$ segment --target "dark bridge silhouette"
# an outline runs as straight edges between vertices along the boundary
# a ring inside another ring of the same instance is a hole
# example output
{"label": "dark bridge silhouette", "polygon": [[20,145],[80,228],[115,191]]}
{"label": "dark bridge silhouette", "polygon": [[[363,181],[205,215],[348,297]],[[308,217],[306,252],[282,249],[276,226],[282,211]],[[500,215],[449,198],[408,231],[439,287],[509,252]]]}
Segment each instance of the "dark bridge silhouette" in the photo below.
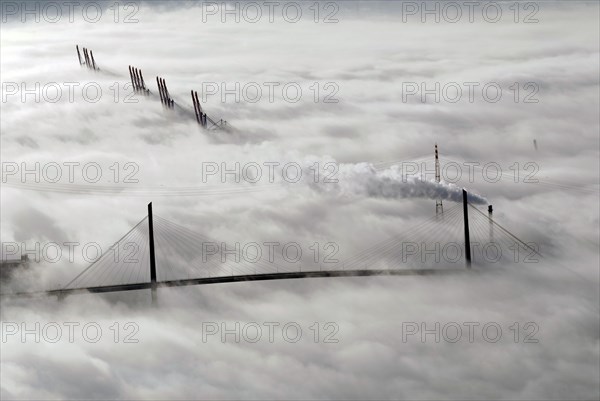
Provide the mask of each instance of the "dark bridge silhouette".
{"label": "dark bridge silhouette", "polygon": [[[276,256],[273,260],[263,261],[254,253],[251,261],[233,262],[226,260],[233,248],[153,214],[151,202],[148,206],[148,215],[141,220],[108,250],[62,288],[33,292],[5,293],[0,295],[6,297],[64,296],[85,293],[107,293],[151,289],[154,300],[158,288],[241,282],[336,277],[395,276],[420,276],[457,274],[485,270],[493,265],[480,247],[473,247],[472,244],[493,244],[498,258],[494,257],[492,262],[517,262],[512,260],[516,249],[530,256],[541,256],[534,247],[524,242],[493,220],[490,207],[488,215],[467,202],[467,193],[463,190],[463,202],[412,227],[404,233],[377,244],[342,262],[332,263],[324,267],[321,263],[303,263],[302,267]],[[224,248],[215,249],[215,244],[223,244]],[[469,210],[474,212],[469,220]],[[438,257],[446,252],[442,260]]]}

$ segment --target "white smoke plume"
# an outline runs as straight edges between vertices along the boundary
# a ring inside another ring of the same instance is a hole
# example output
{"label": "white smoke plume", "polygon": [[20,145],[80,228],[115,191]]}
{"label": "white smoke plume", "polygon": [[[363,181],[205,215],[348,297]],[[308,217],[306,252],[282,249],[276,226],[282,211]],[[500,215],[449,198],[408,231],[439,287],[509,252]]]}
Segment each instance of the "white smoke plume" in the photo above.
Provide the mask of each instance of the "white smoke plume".
{"label": "white smoke plume", "polygon": [[[438,199],[456,202],[462,202],[462,188],[454,184],[443,182],[438,183],[434,180],[427,180],[417,176],[409,176],[403,173],[400,166],[396,165],[384,170],[378,170],[370,163],[363,162],[355,164],[339,164],[339,171],[336,175],[335,182],[320,181],[311,187],[327,192],[342,195],[357,195],[377,198],[400,199],[413,198]],[[472,192],[468,191],[468,202],[479,205],[488,204],[487,198]]]}

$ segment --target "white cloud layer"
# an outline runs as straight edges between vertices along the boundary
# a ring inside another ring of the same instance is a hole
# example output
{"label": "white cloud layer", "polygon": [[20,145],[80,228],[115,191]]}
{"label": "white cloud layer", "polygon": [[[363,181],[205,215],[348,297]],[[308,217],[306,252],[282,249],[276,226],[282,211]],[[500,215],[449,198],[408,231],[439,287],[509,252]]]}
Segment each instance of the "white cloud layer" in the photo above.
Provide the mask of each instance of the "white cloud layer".
{"label": "white cloud layer", "polygon": [[[98,344],[63,338],[55,344],[11,337],[1,344],[1,399],[596,399],[600,398],[599,256],[599,33],[597,3],[539,2],[538,24],[513,23],[511,14],[500,22],[421,23],[417,20],[402,21],[397,4],[342,3],[336,24],[314,23],[310,17],[294,25],[278,19],[275,23],[202,23],[202,6],[186,3],[141,3],[135,24],[114,23],[110,17],[92,25],[78,18],[74,23],[1,23],[1,64],[3,92],[1,127],[2,163],[99,163],[103,174],[98,184],[86,182],[77,166],[73,186],[143,189],[142,194],[59,193],[44,179],[33,191],[20,185],[2,185],[1,242],[68,242],[112,244],[144,216],[149,201],[157,214],[207,236],[233,242],[295,241],[307,249],[312,243],[336,242],[342,260],[400,233],[435,213],[435,198],[442,196],[448,210],[465,186],[479,204],[493,203],[495,219],[525,240],[535,242],[545,257],[535,264],[520,263],[493,272],[445,277],[393,277],[301,280],[230,284],[159,290],[159,308],[149,307],[149,293],[71,296],[62,301],[2,299],[3,333],[7,323],[99,323],[104,333]],[[202,162],[233,163],[297,162],[305,166],[308,161],[340,161],[339,184],[288,183],[237,194],[182,196],[182,188],[230,188],[230,184],[202,183]],[[189,90],[201,90],[206,83],[297,82],[304,91],[298,103],[286,103],[278,91],[272,104],[264,97],[255,104],[212,95],[202,104],[211,116],[225,119],[237,128],[233,133],[201,131],[194,119]],[[234,323],[296,322],[303,328],[303,338],[296,344],[277,338],[272,342],[202,341],[203,322]],[[421,101],[416,95],[403,102],[403,83],[496,82],[504,89],[502,100],[493,104],[476,95],[474,102]],[[3,285],[1,290],[55,288],[66,283],[87,265],[79,253],[73,263],[38,263]],[[403,343],[403,323],[480,323],[475,341],[437,342],[415,335]],[[464,167],[461,181],[436,184],[432,179],[434,143],[438,144],[443,165],[456,160]],[[32,89],[57,82],[64,96],[55,103],[5,93],[12,82]],[[141,68],[152,95],[127,104],[128,64]],[[479,169],[471,181],[462,162],[497,163],[507,177],[494,183],[484,180]],[[85,100],[79,86],[70,102],[65,82],[98,83],[103,95],[96,103]],[[338,326],[337,343],[314,342],[311,324],[333,322]],[[402,181],[400,161],[427,161],[427,177]],[[154,78],[164,76],[170,93],[181,108],[166,111],[159,102]],[[92,49],[101,71],[95,72],[77,66],[75,44]],[[114,343],[110,326],[117,322],[123,339],[127,322],[136,323],[138,343]],[[504,331],[496,344],[481,338],[481,326],[495,321]],[[527,81],[538,84],[537,103],[522,103]],[[539,167],[537,184],[523,183],[528,161]],[[327,83],[336,83],[338,103],[323,103]],[[523,343],[528,321],[537,324],[536,343]],[[124,184],[128,162],[135,164],[138,183]],[[520,322],[520,341],[514,342],[512,324]],[[318,104],[310,88],[316,81],[320,89]],[[518,103],[509,87],[521,83]],[[519,182],[515,184],[513,163],[519,163]],[[163,189],[181,191],[166,197]]]}

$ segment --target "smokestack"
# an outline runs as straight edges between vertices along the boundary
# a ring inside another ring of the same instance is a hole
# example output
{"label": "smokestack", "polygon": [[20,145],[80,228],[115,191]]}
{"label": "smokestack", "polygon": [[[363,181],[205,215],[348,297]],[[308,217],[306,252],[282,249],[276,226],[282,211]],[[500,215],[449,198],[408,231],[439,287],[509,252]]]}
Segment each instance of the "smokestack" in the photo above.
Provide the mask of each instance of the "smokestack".
{"label": "smokestack", "polygon": [[156,79],[158,87],[159,94],[161,101],[161,103],[165,103],[163,96],[163,93],[160,79],[157,75]]}
{"label": "smokestack", "polygon": [[168,103],[166,102],[168,102],[163,80],[162,78],[159,78],[160,86],[162,92],[162,96],[164,100],[164,104],[167,105]]}
{"label": "smokestack", "polygon": [[89,49],[86,48],[85,51],[87,60],[87,64],[88,68],[92,69],[91,68],[91,61],[89,53]]}
{"label": "smokestack", "polygon": [[201,124],[205,129],[206,127],[206,113],[204,113],[201,105],[199,100],[197,91],[196,90],[195,95],[196,101],[198,105],[201,123]]}
{"label": "smokestack", "polygon": [[139,73],[141,83],[141,87],[146,93],[147,91],[147,90],[145,86],[145,84],[142,73],[141,69],[140,68]]}
{"label": "smokestack", "polygon": [[141,84],[141,80],[140,78],[139,71],[138,69],[134,67],[134,74],[135,76],[138,89],[138,90],[142,90],[143,88]]}
{"label": "smokestack", "polygon": [[202,108],[198,98],[198,94],[196,90],[195,95],[195,101],[197,105],[199,112],[200,113],[202,113]]}
{"label": "smokestack", "polygon": [[140,90],[140,88],[139,81],[137,76],[136,69],[135,67],[132,67],[132,72],[135,88],[136,92]]}
{"label": "smokestack", "polygon": [[169,106],[170,106],[170,98],[166,84],[165,80],[162,77],[161,79],[161,85],[163,89],[163,95],[166,101],[166,105]]}
{"label": "smokestack", "polygon": [[135,83],[135,81],[133,75],[132,68],[130,65],[129,68],[130,77],[133,89],[135,92],[137,89]]}
{"label": "smokestack", "polygon": [[493,207],[494,206],[490,205],[488,207],[488,213],[490,217],[492,216],[493,212]]}
{"label": "smokestack", "polygon": [[90,53],[92,64],[93,69],[95,70],[97,69],[96,66],[95,61],[93,55],[93,53],[90,49]]}
{"label": "smokestack", "polygon": [[80,51],[78,45],[76,45],[77,55],[78,53],[78,58],[80,66],[83,64],[81,60],[81,56]]}
{"label": "smokestack", "polygon": [[195,116],[198,123],[200,123],[200,118],[198,110],[198,108],[194,94],[194,92],[195,91],[191,90],[191,94],[192,100],[194,107]]}
{"label": "smokestack", "polygon": [[174,106],[174,100],[170,98],[168,90],[166,84],[165,80],[162,78],[160,78],[163,90],[163,96],[165,100],[165,104],[170,108],[173,108]]}

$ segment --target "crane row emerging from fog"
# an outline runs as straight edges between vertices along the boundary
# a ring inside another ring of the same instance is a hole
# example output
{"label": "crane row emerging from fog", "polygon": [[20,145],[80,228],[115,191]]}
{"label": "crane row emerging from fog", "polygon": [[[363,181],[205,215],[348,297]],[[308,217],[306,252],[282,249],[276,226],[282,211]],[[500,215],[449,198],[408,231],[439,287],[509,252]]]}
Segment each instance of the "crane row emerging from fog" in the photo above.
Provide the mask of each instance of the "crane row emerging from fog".
{"label": "crane row emerging from fog", "polygon": [[[191,90],[191,95],[195,118],[199,125],[205,129],[220,130],[229,130],[234,128],[225,120],[221,119],[217,121],[209,117],[202,107],[200,103],[197,91]],[[152,93],[147,86],[142,73],[142,70],[129,65],[129,74],[134,92],[150,96]],[[177,104],[170,95],[164,78],[157,76],[156,79],[160,100],[164,107],[170,109],[174,109]],[[78,44],[76,47],[78,59],[80,65],[94,71],[102,71],[96,63],[92,51],[86,48],[82,48],[83,52],[83,58]]]}
{"label": "crane row emerging from fog", "polygon": [[[500,252],[502,247],[523,249],[533,255],[541,256],[536,249],[494,221],[492,205],[488,206],[487,215],[475,206],[482,203],[480,197],[472,197],[462,188],[462,207],[456,205],[445,211],[441,195],[435,199],[435,215],[402,234],[411,234],[412,244],[422,244],[427,254],[427,244],[452,244],[460,251],[452,263],[460,262],[460,267],[446,265],[435,267],[427,265],[421,254],[422,265],[407,267],[407,256],[417,255],[415,248],[405,248],[405,237],[399,234],[368,249],[336,266],[325,269],[320,265],[312,270],[301,266],[292,270],[281,269],[279,265],[251,265],[252,273],[237,266],[227,265],[227,261],[205,263],[198,268],[199,254],[205,256],[206,250],[199,251],[198,244],[207,238],[177,224],[153,215],[152,203],[148,204],[146,216],[112,246],[135,243],[145,250],[141,258],[126,266],[124,261],[113,260],[110,255],[104,253],[62,288],[31,292],[1,293],[0,297],[28,297],[53,295],[62,298],[70,294],[118,292],[151,289],[153,302],[157,300],[157,288],[208,284],[322,277],[355,277],[393,275],[434,275],[489,270],[483,260],[483,253],[474,256],[472,248],[474,234],[495,245]],[[226,129],[230,127],[225,121],[214,122],[206,113],[199,102],[198,93],[192,90],[191,95],[196,121],[203,129]],[[129,73],[134,91],[148,96],[152,94],[140,68],[129,66]],[[178,106],[170,94],[164,78],[156,76],[160,100],[165,108],[173,109]],[[93,71],[101,71],[91,50],[83,47],[83,55],[76,44],[79,64]],[[437,143],[435,149],[435,181],[437,185],[442,185]],[[470,209],[476,212],[470,222],[469,215]],[[398,268],[400,255],[402,259],[403,268]],[[518,262],[509,258],[502,261]]]}

